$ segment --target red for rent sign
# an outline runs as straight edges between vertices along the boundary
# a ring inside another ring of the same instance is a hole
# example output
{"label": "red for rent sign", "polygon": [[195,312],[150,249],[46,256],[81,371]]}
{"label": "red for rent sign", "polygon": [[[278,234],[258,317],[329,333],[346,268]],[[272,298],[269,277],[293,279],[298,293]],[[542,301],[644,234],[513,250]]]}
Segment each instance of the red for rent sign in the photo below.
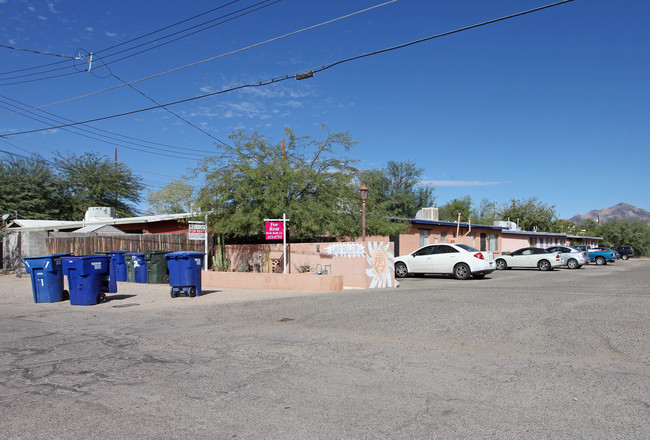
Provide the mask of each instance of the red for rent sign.
{"label": "red for rent sign", "polygon": [[284,239],[283,230],[283,223],[279,221],[278,222],[274,221],[266,221],[265,224],[265,237],[267,240]]}

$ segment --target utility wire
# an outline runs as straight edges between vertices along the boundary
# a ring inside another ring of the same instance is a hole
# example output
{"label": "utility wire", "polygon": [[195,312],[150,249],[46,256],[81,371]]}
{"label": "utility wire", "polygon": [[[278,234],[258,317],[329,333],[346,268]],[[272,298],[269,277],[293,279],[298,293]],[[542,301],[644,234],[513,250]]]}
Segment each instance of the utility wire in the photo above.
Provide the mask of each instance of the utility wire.
{"label": "utility wire", "polygon": [[[116,133],[95,127],[84,125],[85,129],[77,127],[77,130],[119,141],[128,143],[146,148],[154,148],[143,144],[148,144],[163,147],[168,147],[161,150],[166,151],[178,152],[180,150],[191,151],[208,154],[214,154],[214,151],[203,150],[160,143],[145,140]],[[31,107],[27,104],[0,94],[0,102],[13,107],[9,110],[14,111],[16,108],[20,109],[19,105],[25,107]],[[39,116],[42,118],[54,122],[53,125],[62,123],[53,118],[69,122],[77,122],[44,110],[36,110],[39,112],[50,116]],[[46,123],[42,119],[37,122]]]}
{"label": "utility wire", "polygon": [[[295,31],[261,42],[251,45],[193,63],[129,82],[129,83],[111,87],[75,97],[60,101],[32,108],[39,109],[91,96],[105,92],[123,87],[129,84],[134,84],[188,68],[210,61],[257,47],[294,35],[310,30],[359,14],[396,2],[398,0],[389,0],[389,1],[361,10],[333,19]],[[20,112],[2,114],[0,117],[12,115]],[[243,86],[237,88],[249,87],[253,85]],[[211,94],[203,96],[211,96]]]}
{"label": "utility wire", "polygon": [[71,56],[56,54],[27,49],[22,48],[18,48],[11,46],[4,45],[0,44],[0,47],[18,51],[22,51],[32,53],[43,55],[53,56],[58,57],[70,59],[76,59],[75,57]]}
{"label": "utility wire", "polygon": [[160,103],[143,92],[132,85],[126,82],[113,73],[110,74],[119,81],[129,86],[133,90],[141,95],[155,104],[159,105],[166,111],[195,129],[208,136],[212,139],[216,141],[220,144],[230,147],[229,145],[196,125],[186,119],[182,117],[178,114]]}
{"label": "utility wire", "polygon": [[[234,15],[230,18],[174,39],[123,57],[104,64],[112,64],[149,51],[184,38],[244,16],[275,4],[282,0],[276,0],[272,3],[261,6],[251,10],[245,11],[272,0],[263,0],[259,2],[233,12],[179,31],[161,37],[151,41],[110,54],[103,56],[104,59],[165,39],[178,34],[229,16]],[[85,72],[90,70],[88,67],[74,72],[70,72],[63,74],[44,77],[1,84],[0,86],[4,86],[20,84],[67,76],[80,72]],[[0,78],[0,81],[6,81],[14,79],[19,79],[68,69],[72,66],[65,66],[42,71],[9,77]],[[59,62],[10,72],[0,73],[2,75],[53,65],[61,63]],[[76,60],[83,59],[84,55],[79,55],[83,49],[78,49],[76,57],[70,57]],[[109,49],[103,49],[93,53],[93,59],[95,59],[96,55]],[[143,37],[142,36],[128,41],[130,42],[135,41]],[[161,30],[157,30],[145,35],[150,35]],[[110,47],[113,48],[119,46],[127,42]],[[168,26],[164,29],[178,25],[176,24]],[[213,11],[220,8],[216,8],[208,12]],[[241,14],[233,15],[241,12]]]}
{"label": "utility wire", "polygon": [[[163,105],[167,106],[188,102],[233,91],[251,87],[259,87],[283,81],[292,78],[299,79],[312,76],[316,72],[323,71],[348,62],[402,48],[434,39],[454,34],[460,32],[517,17],[574,1],[575,0],[565,0],[559,2],[484,22],[428,37],[380,50],[334,62],[311,70],[304,74],[299,73],[278,77],[257,83],[248,84],[198,96],[168,103]],[[84,123],[93,122],[124,116],[160,108],[162,105],[160,105],[93,119],[73,124],[68,124],[53,128],[60,128]],[[48,130],[52,128],[45,128],[0,135],[0,137],[4,137],[43,131]]]}

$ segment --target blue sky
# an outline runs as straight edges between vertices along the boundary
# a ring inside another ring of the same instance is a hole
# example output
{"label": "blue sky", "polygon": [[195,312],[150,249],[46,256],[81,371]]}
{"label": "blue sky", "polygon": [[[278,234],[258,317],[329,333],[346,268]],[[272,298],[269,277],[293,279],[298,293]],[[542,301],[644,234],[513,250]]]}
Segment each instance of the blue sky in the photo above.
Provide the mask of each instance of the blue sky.
{"label": "blue sky", "polygon": [[[196,165],[196,158],[214,151],[215,138],[227,141],[232,130],[257,131],[280,143],[286,127],[303,136],[322,138],[322,123],[334,131],[349,131],[358,144],[349,154],[363,168],[382,168],[388,160],[415,161],[423,170],[424,182],[435,186],[436,206],[469,194],[477,206],[483,198],[502,204],[513,198],[536,197],[555,208],[562,219],[624,202],[650,210],[647,169],[650,134],[650,28],[647,24],[650,3],[639,0],[578,0],[531,14],[334,66],[300,82],[293,79],[266,86],[230,92],[168,107],[204,132],[161,109],[91,123],[94,139],[61,129],[24,134],[15,133],[47,127],[40,117],[80,122],[155,105],[129,86],[93,93],[128,82],[148,77],[211,58],[215,59],[132,85],[161,104],[312,69],[341,60],[549,4],[538,0],[400,0],[292,35],[282,36],[384,3],[380,0],[172,1],[0,0],[0,45],[72,57],[80,51],[93,54],[95,75],[80,71],[87,62],[0,47],[0,136],[0,149],[23,154],[34,151],[48,157],[58,151],[98,151],[112,158],[117,146],[119,159],[129,164],[153,190],[184,176]],[[153,46],[108,55],[257,4],[259,10],[124,60],[116,59]],[[224,8],[114,49],[106,49],[218,7]],[[18,102],[33,107],[59,102],[34,112],[14,113]],[[37,69],[30,68],[61,61],[58,65]],[[61,70],[24,76],[57,67]]]}

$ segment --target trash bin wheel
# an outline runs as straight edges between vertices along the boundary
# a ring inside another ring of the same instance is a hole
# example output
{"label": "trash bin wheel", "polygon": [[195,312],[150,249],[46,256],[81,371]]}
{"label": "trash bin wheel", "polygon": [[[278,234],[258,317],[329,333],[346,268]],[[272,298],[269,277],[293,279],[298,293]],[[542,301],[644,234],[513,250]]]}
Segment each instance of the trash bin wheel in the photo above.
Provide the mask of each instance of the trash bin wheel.
{"label": "trash bin wheel", "polygon": [[174,288],[171,288],[170,290],[170,294],[171,298],[176,298],[177,296],[177,295],[174,290]]}
{"label": "trash bin wheel", "polygon": [[105,293],[101,292],[103,293],[99,293],[97,297],[97,302],[98,304],[102,303],[106,300],[106,296]]}
{"label": "trash bin wheel", "polygon": [[193,285],[192,287],[189,287],[188,292],[189,296],[193,298],[196,296],[196,289]]}
{"label": "trash bin wheel", "polygon": [[69,300],[70,298],[69,292],[67,290],[63,290],[62,293],[62,300],[65,301]]}
{"label": "trash bin wheel", "polygon": [[163,279],[163,283],[168,284],[169,284],[170,280],[169,275],[165,275]]}

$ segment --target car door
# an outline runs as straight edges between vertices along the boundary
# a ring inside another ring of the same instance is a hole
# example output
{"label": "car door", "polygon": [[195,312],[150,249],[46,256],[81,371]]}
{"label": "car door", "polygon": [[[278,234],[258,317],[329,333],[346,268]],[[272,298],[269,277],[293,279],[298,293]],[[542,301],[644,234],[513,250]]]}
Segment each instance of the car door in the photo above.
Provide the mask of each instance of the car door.
{"label": "car door", "polygon": [[434,273],[433,264],[433,255],[435,251],[435,245],[430,245],[432,246],[427,246],[420,249],[411,254],[407,265],[411,273]]}
{"label": "car door", "polygon": [[442,274],[452,273],[454,265],[459,261],[460,256],[460,252],[452,246],[446,245],[438,245],[434,254],[433,255],[433,267],[435,273],[444,273]]}
{"label": "car door", "polygon": [[528,259],[529,259],[530,251],[529,249],[524,249],[513,252],[510,256],[508,263],[508,265],[512,267],[526,267]]}

